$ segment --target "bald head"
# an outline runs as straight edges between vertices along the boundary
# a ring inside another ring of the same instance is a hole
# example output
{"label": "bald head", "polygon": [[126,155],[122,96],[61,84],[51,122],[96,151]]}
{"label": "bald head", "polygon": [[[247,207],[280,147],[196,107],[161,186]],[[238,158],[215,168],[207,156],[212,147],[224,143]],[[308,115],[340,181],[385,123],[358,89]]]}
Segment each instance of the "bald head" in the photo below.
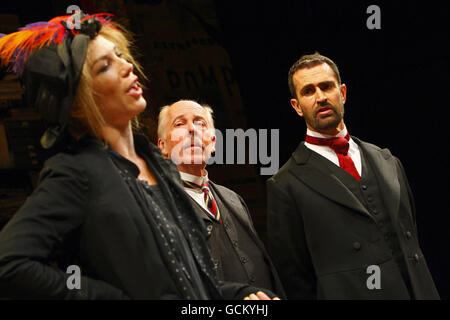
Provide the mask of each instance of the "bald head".
{"label": "bald head", "polygon": [[207,105],[202,105],[192,100],[180,100],[170,105],[167,105],[161,108],[158,118],[158,122],[157,133],[159,139],[166,140],[167,134],[167,128],[169,123],[169,119],[172,119],[174,114],[175,113],[179,114],[181,109],[181,113],[188,110],[204,110],[200,111],[204,116],[206,120],[209,129],[214,129],[214,123],[212,115],[213,111],[211,107]]}
{"label": "bald head", "polygon": [[204,171],[211,154],[214,150],[216,138],[212,116],[212,109],[208,106],[203,106],[192,100],[181,100],[171,105],[163,107],[159,115],[158,124],[158,146],[161,150],[163,156],[170,159],[177,164],[179,170],[183,172],[194,174],[200,176]]}

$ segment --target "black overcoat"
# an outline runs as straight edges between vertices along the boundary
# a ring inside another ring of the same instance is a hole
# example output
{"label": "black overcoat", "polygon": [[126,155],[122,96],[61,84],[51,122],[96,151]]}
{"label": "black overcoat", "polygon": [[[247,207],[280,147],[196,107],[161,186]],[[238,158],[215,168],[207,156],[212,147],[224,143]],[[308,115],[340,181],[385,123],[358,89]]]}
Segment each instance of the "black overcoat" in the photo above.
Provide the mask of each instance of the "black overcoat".
{"label": "black overcoat", "polygon": [[[307,148],[302,142],[285,165],[272,177],[267,181],[268,203],[268,240],[269,252],[277,268],[289,299],[409,299],[410,297],[392,253],[373,216],[349,189],[334,175],[325,174],[311,158],[314,151]],[[411,283],[414,299],[438,299],[439,297],[418,241],[413,197],[402,164],[389,151],[352,137],[369,161],[376,177],[381,195],[400,243],[400,247]],[[380,266],[381,289],[369,289],[367,281],[371,274],[367,268],[372,265]]]}
{"label": "black overcoat", "polygon": [[[114,161],[120,161],[123,170],[129,170],[134,177],[138,177],[139,169],[134,164],[105,146],[96,139],[86,139],[80,147],[55,155],[46,162],[40,176],[39,184],[33,193],[0,233],[0,297],[19,298],[60,299],[179,299],[184,297],[177,287],[162,258],[153,233],[145,218],[145,214],[121,176]],[[184,191],[177,167],[169,160],[163,159],[159,149],[142,136],[136,135],[135,141],[149,162],[154,174],[172,185],[187,210],[194,210],[188,196]],[[61,249],[73,262],[81,267],[81,289],[71,289],[66,285],[70,274],[67,270],[48,265]],[[228,299],[241,298],[247,294],[248,284],[222,283],[217,291],[220,297]],[[204,227],[199,219],[197,228]],[[203,257],[212,261],[210,256]]]}

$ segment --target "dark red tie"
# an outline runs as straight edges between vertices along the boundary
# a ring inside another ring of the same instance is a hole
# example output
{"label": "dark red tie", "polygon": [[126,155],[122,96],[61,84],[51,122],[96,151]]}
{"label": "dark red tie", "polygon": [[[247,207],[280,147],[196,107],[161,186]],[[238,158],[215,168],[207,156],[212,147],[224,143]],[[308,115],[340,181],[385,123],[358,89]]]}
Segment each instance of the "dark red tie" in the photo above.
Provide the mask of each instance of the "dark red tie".
{"label": "dark red tie", "polygon": [[305,141],[312,144],[324,146],[328,146],[335,151],[338,157],[339,161],[339,166],[354,177],[355,177],[359,182],[361,178],[358,172],[352,159],[348,154],[349,146],[349,142],[350,137],[348,132],[345,138],[339,137],[330,138],[324,139],[326,138],[320,138],[306,135]]}

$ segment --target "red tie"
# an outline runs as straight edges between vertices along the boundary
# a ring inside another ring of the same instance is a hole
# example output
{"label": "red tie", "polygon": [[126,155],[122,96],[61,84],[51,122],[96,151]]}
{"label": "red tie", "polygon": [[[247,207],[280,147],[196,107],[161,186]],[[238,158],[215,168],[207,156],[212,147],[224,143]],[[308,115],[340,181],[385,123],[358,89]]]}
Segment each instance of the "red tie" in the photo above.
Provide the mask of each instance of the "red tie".
{"label": "red tie", "polygon": [[328,138],[329,139],[314,137],[307,135],[305,141],[309,143],[317,145],[328,146],[335,151],[338,157],[339,161],[339,166],[354,177],[355,177],[359,182],[361,178],[356,168],[352,159],[348,154],[349,145],[349,141],[350,137],[348,133],[344,138],[340,137]]}

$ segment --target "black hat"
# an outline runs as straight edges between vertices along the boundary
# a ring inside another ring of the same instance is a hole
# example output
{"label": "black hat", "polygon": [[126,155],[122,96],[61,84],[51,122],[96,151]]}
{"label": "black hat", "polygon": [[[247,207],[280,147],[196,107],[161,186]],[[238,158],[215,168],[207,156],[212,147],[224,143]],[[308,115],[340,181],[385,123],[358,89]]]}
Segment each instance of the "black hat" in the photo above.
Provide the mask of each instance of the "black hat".
{"label": "black hat", "polygon": [[[34,107],[49,125],[41,139],[41,143],[44,148],[50,148],[60,140],[68,122],[72,105],[74,100],[85,58],[89,41],[95,37],[103,24],[110,23],[106,18],[111,14],[85,15],[79,12],[71,16],[57,17],[47,22],[34,23],[26,26],[19,31],[0,38],[0,57],[4,65],[11,62],[12,71],[18,74],[21,78],[24,89],[25,98],[28,105]],[[72,21],[80,21],[78,28]]]}

